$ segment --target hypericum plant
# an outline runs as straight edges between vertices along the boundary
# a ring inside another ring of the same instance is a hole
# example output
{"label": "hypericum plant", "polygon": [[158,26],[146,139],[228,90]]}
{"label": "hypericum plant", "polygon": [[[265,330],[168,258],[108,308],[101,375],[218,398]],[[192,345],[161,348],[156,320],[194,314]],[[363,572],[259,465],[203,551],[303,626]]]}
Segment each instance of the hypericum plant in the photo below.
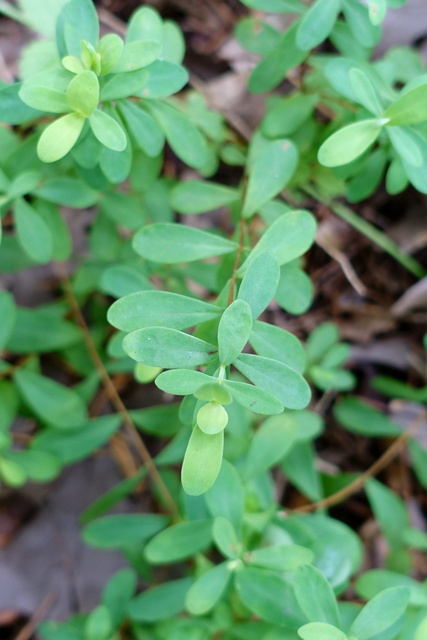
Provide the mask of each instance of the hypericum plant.
{"label": "hypericum plant", "polygon": [[[110,442],[127,447],[125,470],[128,476],[82,513],[83,537],[92,546],[121,550],[132,567],[115,575],[104,589],[99,606],[61,623],[44,623],[39,631],[46,640],[184,640],[425,640],[427,613],[426,587],[412,578],[413,550],[427,549],[426,535],[412,526],[404,501],[369,474],[343,473],[320,460],[314,444],[325,424],[309,399],[322,399],[322,391],[347,392],[357,384],[354,374],[343,368],[349,351],[332,322],[320,324],[303,343],[293,334],[269,322],[271,306],[296,316],[308,310],[314,295],[304,256],[315,240],[316,219],[306,208],[307,195],[325,203],[420,277],[423,267],[335,198],[345,195],[351,203],[374,193],[388,164],[386,188],[396,194],[408,181],[425,192],[425,77],[419,57],[405,49],[392,50],[374,64],[368,61],[387,7],[402,5],[401,1],[317,0],[309,6],[295,0],[244,0],[249,9],[296,14],[297,20],[282,35],[254,13],[236,25],[239,43],[262,58],[250,77],[249,90],[267,92],[288,78],[293,91],[268,95],[265,115],[248,143],[240,139],[196,91],[174,97],[187,83],[183,38],[177,26],[146,5],[136,10],[122,34],[99,35],[98,18],[92,0],[18,0],[18,8],[0,1],[0,10],[43,33],[48,38],[29,45],[20,59],[21,81],[0,86],[0,118],[16,128],[0,128],[0,209],[5,229],[0,250],[0,269],[11,274],[39,263],[79,258],[70,281],[64,265],[58,266],[64,297],[34,309],[17,305],[9,292],[0,293],[0,477],[10,486],[56,478],[64,466],[86,457]],[[362,573],[362,540],[347,525],[327,515],[326,508],[365,483],[368,502],[388,545],[387,567]],[[361,436],[404,439],[401,427],[366,402],[349,396],[339,398],[333,409],[337,424]],[[120,398],[111,376],[131,375],[142,385],[154,381],[159,390],[183,399],[128,411]],[[79,209],[93,207],[87,255],[76,257],[59,205]],[[104,515],[132,491],[150,475],[154,492],[146,513]],[[412,437],[408,447],[419,482],[426,488],[426,450]],[[219,164],[242,168],[237,187],[220,182]],[[70,385],[47,376],[46,358],[62,364]],[[198,173],[183,182],[170,162],[172,153]],[[97,416],[101,383],[116,412]],[[28,429],[16,442],[11,427],[16,416],[28,418]],[[295,488],[307,503],[292,512],[283,510]],[[339,53],[311,52],[328,37]],[[151,458],[136,429],[156,439]],[[152,586],[137,594],[139,577]],[[164,565],[174,565],[172,580],[164,574]],[[168,171],[164,171],[164,143],[168,144]],[[120,437],[123,423],[131,440]],[[134,464],[137,451],[145,464]],[[220,225],[214,212],[224,211]]]}

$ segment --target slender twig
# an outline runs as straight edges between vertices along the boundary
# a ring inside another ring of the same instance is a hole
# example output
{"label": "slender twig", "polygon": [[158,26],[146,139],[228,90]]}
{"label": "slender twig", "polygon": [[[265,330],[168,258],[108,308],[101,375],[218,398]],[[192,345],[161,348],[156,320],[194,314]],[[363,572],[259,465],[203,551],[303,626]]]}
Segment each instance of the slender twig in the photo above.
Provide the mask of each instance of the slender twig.
{"label": "slender twig", "polygon": [[45,617],[51,608],[56,598],[55,594],[51,592],[46,596],[32,616],[26,625],[20,631],[15,638],[15,640],[30,640],[35,632],[38,626],[42,621]]}
{"label": "slender twig", "polygon": [[407,430],[400,435],[372,465],[352,482],[342,489],[327,497],[315,503],[310,504],[291,510],[282,511],[282,515],[301,513],[307,513],[323,509],[329,508],[343,501],[361,489],[362,489],[367,480],[375,476],[388,466],[391,462],[399,453],[407,442],[412,436],[415,430],[427,416],[427,411],[423,411],[410,425]]}
{"label": "slender twig", "polygon": [[5,370],[0,372],[0,380],[12,376],[14,372],[18,370],[24,366],[33,356],[31,354],[22,358],[16,363]]}
{"label": "slender twig", "polygon": [[138,432],[103,363],[82,313],[76,298],[65,266],[61,263],[57,263],[60,280],[72,312],[77,323],[81,328],[86,346],[90,357],[96,369],[108,396],[111,402],[122,418],[125,427],[134,446],[147,468],[148,472],[160,491],[166,504],[172,513],[176,514],[178,509],[169,491],[161,477],[155,464],[148,450]]}

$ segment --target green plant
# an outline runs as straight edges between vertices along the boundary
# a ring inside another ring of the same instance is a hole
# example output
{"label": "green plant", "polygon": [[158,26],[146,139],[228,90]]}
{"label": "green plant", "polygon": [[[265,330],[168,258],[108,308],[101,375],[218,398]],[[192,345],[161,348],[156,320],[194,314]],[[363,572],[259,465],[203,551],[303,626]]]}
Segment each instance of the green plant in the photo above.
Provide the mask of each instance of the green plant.
{"label": "green plant", "polygon": [[[187,83],[182,36],[177,26],[144,5],[129,20],[125,41],[113,33],[98,40],[98,20],[92,0],[48,2],[52,19],[41,26],[38,2],[19,1],[17,8],[1,1],[0,10],[51,37],[30,46],[21,59],[22,82],[0,85],[0,118],[13,127],[0,129],[0,209],[6,230],[0,249],[0,268],[11,273],[38,263],[61,262],[72,256],[71,236],[58,207],[96,208],[89,234],[89,250],[69,279],[65,265],[56,265],[63,296],[34,310],[17,305],[9,292],[0,293],[0,348],[0,475],[7,484],[19,487],[28,479],[44,482],[57,476],[62,468],[127,433],[132,466],[129,476],[82,513],[83,536],[88,545],[121,550],[132,567],[111,578],[96,609],[61,623],[42,623],[41,634],[47,640],[110,640],[130,636],[139,639],[222,638],[226,640],[422,640],[427,618],[426,586],[408,576],[412,566],[411,548],[426,550],[426,534],[412,527],[404,501],[369,473],[362,474],[324,473],[318,467],[314,442],[323,432],[325,422],[309,401],[326,391],[347,392],[357,384],[353,373],[343,368],[349,353],[333,323],[322,323],[309,335],[305,346],[291,333],[266,321],[272,299],[288,314],[302,315],[312,303],[313,289],[303,258],[315,241],[316,219],[305,207],[313,195],[376,242],[417,277],[425,272],[419,263],[337,199],[360,202],[376,190],[387,165],[386,187],[393,195],[410,183],[425,193],[426,143],[425,75],[420,59],[406,49],[389,51],[384,59],[368,63],[386,9],[403,3],[394,1],[317,0],[309,7],[294,0],[244,0],[250,9],[302,14],[283,35],[254,15],[240,21],[235,33],[240,43],[262,58],[250,77],[249,90],[260,93],[274,89],[290,71],[305,62],[290,96],[268,95],[265,117],[246,145],[194,90],[173,98]],[[351,580],[362,570],[362,542],[351,528],[323,511],[354,485],[366,487],[368,500],[389,547],[388,568],[361,573],[353,586],[365,605],[352,601]],[[412,436],[367,403],[347,395],[334,405],[335,420],[348,430],[368,437],[396,437],[393,452]],[[111,377],[123,373],[182,399],[131,411],[124,406]],[[152,514],[104,515],[148,477],[153,485]],[[272,478],[287,478],[308,503],[294,512],[283,511]],[[164,170],[164,145],[201,177],[184,181]],[[36,426],[26,447],[14,442],[11,426],[16,415],[30,416]],[[102,384],[114,408],[109,415],[89,416],[87,408]],[[426,488],[425,451],[413,438],[408,445],[420,483]],[[43,372],[49,353],[65,364],[69,385],[60,383]],[[137,594],[138,577],[155,584],[158,567],[177,563],[173,578]],[[220,162],[240,172],[237,186],[222,184],[216,176]],[[138,431],[160,439],[160,452],[152,459]],[[311,51],[328,37],[340,55]],[[209,213],[221,207],[227,214],[227,224],[217,224]],[[204,226],[188,222],[204,215]]]}

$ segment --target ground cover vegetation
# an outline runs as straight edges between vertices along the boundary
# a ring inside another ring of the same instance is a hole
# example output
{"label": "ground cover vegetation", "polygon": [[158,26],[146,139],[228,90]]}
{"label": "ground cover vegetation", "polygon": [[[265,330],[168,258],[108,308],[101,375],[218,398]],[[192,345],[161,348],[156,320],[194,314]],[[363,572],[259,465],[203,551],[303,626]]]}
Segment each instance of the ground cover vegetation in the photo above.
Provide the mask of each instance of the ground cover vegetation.
{"label": "ground cover vegetation", "polygon": [[[427,489],[427,452],[419,436],[422,411],[407,429],[361,391],[356,373],[347,368],[350,347],[330,318],[318,323],[300,340],[282,319],[302,318],[313,303],[314,287],[306,270],[319,222],[317,206],[331,211],[411,283],[424,277],[426,267],[354,207],[382,190],[394,198],[409,188],[427,195],[427,77],[421,57],[411,48],[395,48],[372,60],[386,12],[404,4],[404,0],[314,0],[244,0],[234,28],[237,42],[255,58],[247,90],[266,97],[264,114],[249,137],[195,89],[184,63],[185,40],[179,26],[146,4],[134,10],[124,32],[100,34],[98,15],[92,0],[45,2],[20,0],[16,7],[1,1],[0,11],[44,36],[22,50],[18,82],[0,84],[0,204],[3,224],[0,270],[11,275],[46,263],[54,266],[58,286],[51,302],[34,308],[17,304],[9,290],[0,292],[0,474],[3,484],[17,489],[29,481],[45,483],[57,478],[63,468],[108,447],[126,477],[81,515],[82,535],[88,546],[121,550],[130,565],[106,584],[98,607],[63,622],[43,622],[38,633],[47,640],[179,639],[285,640],[424,640],[427,636],[427,585],[420,560],[427,547],[427,534],[414,524],[403,496],[379,474],[398,456],[405,456],[415,485]],[[364,438],[378,455],[367,470],[319,464],[317,449],[332,419],[348,444]],[[366,567],[364,544],[351,519],[329,510],[357,493],[371,512],[387,545],[383,567]],[[378,397],[410,401],[419,409],[427,399],[426,382],[417,377],[412,385],[388,373],[369,380]],[[89,208],[93,212],[86,255],[76,255],[62,208],[77,216]],[[149,399],[157,387],[164,402],[144,402],[143,408],[128,408],[115,381],[134,379]],[[150,512],[112,515],[107,513],[129,494],[151,490]],[[96,415],[93,410],[100,387],[106,392],[111,408]],[[18,416],[28,419],[29,431],[17,433],[13,426]],[[284,18],[282,31],[270,18]],[[360,284],[347,263],[347,276]]]}

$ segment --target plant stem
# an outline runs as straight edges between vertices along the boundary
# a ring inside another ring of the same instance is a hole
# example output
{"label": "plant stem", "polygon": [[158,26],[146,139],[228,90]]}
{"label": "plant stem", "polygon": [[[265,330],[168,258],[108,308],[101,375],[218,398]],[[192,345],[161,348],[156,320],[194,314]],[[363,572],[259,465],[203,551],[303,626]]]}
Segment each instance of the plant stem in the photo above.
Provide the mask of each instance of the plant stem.
{"label": "plant stem", "polygon": [[62,263],[58,263],[58,269],[60,273],[60,280],[63,287],[72,312],[77,323],[82,331],[85,343],[90,357],[99,375],[106,392],[112,404],[121,416],[125,427],[131,439],[134,446],[147,468],[148,472],[162,495],[165,502],[172,513],[177,515],[178,511],[177,506],[164,482],[161,477],[157,468],[148,450],[139,434],[102,361],[80,308],[76,298],[67,272],[65,267]]}
{"label": "plant stem", "polygon": [[233,268],[232,276],[230,282],[230,287],[228,299],[228,306],[233,302],[236,280],[237,271],[239,267],[242,254],[244,248],[245,222],[243,218],[240,219],[239,240],[239,244]]}
{"label": "plant stem", "polygon": [[418,261],[407,254],[390,238],[344,204],[332,200],[319,194],[316,189],[307,185],[304,189],[306,193],[328,207],[337,215],[384,250],[416,277],[421,278],[426,275],[425,269]]}

